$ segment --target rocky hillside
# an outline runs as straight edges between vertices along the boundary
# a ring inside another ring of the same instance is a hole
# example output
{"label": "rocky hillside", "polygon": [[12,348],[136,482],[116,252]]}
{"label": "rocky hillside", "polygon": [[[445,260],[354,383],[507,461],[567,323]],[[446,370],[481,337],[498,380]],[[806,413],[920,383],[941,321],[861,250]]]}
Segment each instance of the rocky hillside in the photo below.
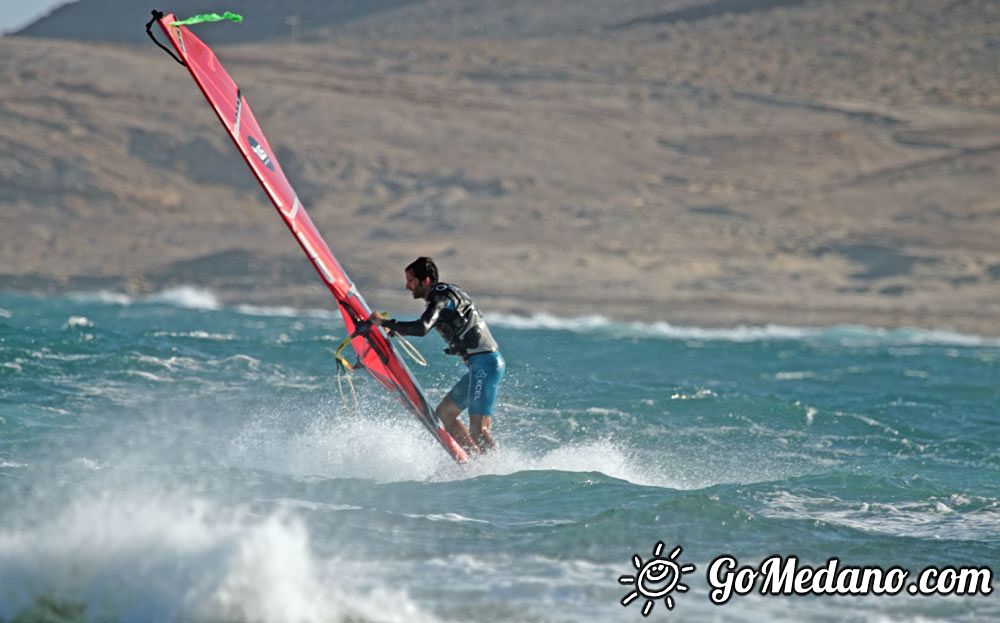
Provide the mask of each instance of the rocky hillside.
{"label": "rocky hillside", "polygon": [[288,0],[279,3],[266,0],[240,0],[236,2],[207,2],[203,0],[178,0],[157,6],[145,6],[129,0],[79,0],[61,7],[16,33],[23,36],[139,44],[146,40],[143,30],[135,26],[148,20],[152,7],[184,17],[205,12],[237,11],[247,19],[241,29],[206,29],[203,39],[213,43],[252,43],[264,40],[296,40],[307,43],[328,42],[340,37],[366,37],[382,39],[545,38],[589,34],[598,36],[644,26],[659,26],[706,21],[747,14],[761,15],[781,8],[802,8],[808,0],[576,0],[509,0],[501,3],[475,0]]}
{"label": "rocky hillside", "polygon": [[[494,309],[583,313],[707,324],[747,322],[913,324],[1000,333],[1000,74],[1000,5],[994,2],[834,1],[734,3],[627,2],[616,15],[597,2],[479,2],[337,3],[369,11],[338,22],[305,21],[298,45],[282,39],[220,47],[218,53],[247,95],[285,170],[343,264],[380,307],[402,307],[400,267],[419,252],[439,256],[447,276],[486,296]],[[107,288],[141,292],[185,282],[213,287],[227,299],[320,304],[328,299],[185,72],[155,47],[16,36],[0,38],[0,287],[23,289]],[[91,24],[112,0],[84,0],[54,13],[91,8]],[[198,33],[247,32],[251,5],[245,25],[207,24]]]}

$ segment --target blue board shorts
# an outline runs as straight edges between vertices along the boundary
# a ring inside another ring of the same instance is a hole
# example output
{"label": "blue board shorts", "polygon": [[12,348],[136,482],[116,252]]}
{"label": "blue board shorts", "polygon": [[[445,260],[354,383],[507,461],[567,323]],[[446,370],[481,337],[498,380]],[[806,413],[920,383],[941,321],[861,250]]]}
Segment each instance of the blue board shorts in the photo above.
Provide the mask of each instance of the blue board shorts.
{"label": "blue board shorts", "polygon": [[470,415],[492,416],[497,398],[498,386],[504,375],[505,369],[505,361],[498,352],[490,352],[477,354],[470,356],[466,363],[469,369],[449,392],[448,396],[453,401],[463,410],[468,408]]}

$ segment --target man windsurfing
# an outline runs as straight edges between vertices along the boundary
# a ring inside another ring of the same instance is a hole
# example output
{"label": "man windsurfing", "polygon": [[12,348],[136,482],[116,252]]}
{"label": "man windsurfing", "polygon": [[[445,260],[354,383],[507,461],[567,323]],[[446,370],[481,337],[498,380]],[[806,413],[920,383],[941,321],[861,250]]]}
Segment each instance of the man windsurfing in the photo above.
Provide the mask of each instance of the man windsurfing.
{"label": "man windsurfing", "polygon": [[[466,293],[453,284],[438,282],[438,268],[430,257],[420,257],[405,268],[406,286],[415,299],[424,299],[428,305],[420,318],[410,321],[380,318],[375,313],[371,318],[372,324],[380,325],[389,332],[410,336],[423,336],[435,327],[447,344],[446,354],[460,356],[469,368],[434,411],[450,435],[467,451],[484,452],[497,447],[490,431],[490,424],[496,401],[498,387],[505,371],[505,363],[496,343],[480,313]],[[467,407],[470,425],[466,427],[458,417]]]}

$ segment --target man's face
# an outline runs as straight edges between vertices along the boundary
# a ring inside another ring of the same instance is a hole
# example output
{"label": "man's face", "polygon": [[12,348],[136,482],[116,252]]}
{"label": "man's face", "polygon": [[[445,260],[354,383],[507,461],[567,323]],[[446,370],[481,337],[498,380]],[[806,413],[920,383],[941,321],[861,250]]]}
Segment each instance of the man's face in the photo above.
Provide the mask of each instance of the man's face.
{"label": "man's face", "polygon": [[406,288],[410,290],[414,299],[423,299],[426,295],[429,284],[429,278],[427,278],[422,282],[416,278],[412,271],[407,270],[405,273],[406,277]]}

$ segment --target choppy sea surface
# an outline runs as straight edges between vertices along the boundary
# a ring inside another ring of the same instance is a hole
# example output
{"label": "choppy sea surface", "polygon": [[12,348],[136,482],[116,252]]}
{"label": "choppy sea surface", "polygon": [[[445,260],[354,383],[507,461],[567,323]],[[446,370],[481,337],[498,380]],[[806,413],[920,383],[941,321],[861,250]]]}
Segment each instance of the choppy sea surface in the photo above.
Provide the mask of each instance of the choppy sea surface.
{"label": "choppy sea surface", "polygon": [[[463,469],[454,466],[416,421],[366,377],[354,377],[359,400],[342,399],[331,352],[344,336],[339,318],[329,311],[219,306],[209,292],[180,289],[142,300],[106,293],[43,298],[0,292],[0,621],[498,621],[1000,621],[1000,598],[989,596],[743,596],[719,606],[710,602],[706,571],[714,557],[729,553],[745,566],[779,553],[819,567],[833,557],[851,565],[999,567],[1000,540],[1000,340],[958,333],[840,326],[814,329],[775,326],[718,330],[613,322],[603,318],[488,316],[509,365],[493,427],[501,449]],[[659,542],[696,570],[683,577],[688,592],[673,591],[674,609],[658,598],[644,619],[642,597],[624,607],[620,602],[632,588],[618,581],[651,558]],[[414,342],[430,360],[429,368],[412,367],[434,403],[464,371],[434,335]],[[416,307],[395,313],[408,318],[422,311]]]}

